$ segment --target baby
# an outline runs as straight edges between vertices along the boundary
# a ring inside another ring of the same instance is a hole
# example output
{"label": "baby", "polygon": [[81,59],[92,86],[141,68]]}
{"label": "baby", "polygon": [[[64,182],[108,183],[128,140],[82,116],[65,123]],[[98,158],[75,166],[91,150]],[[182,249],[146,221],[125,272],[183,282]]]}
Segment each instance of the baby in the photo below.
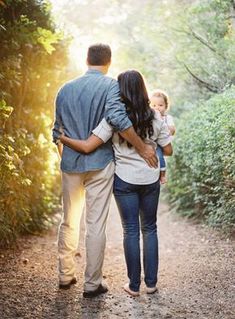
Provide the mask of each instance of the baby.
{"label": "baby", "polygon": [[[173,136],[174,135],[176,130],[175,127],[172,116],[166,113],[169,109],[169,98],[167,94],[163,91],[159,90],[156,90],[153,94],[150,100],[151,100],[151,107],[160,112],[161,117],[163,120],[167,125],[171,135]],[[163,154],[162,148],[158,145],[157,150],[157,154],[159,158],[160,166],[160,180],[161,184],[165,184],[167,182],[166,175],[166,163]]]}

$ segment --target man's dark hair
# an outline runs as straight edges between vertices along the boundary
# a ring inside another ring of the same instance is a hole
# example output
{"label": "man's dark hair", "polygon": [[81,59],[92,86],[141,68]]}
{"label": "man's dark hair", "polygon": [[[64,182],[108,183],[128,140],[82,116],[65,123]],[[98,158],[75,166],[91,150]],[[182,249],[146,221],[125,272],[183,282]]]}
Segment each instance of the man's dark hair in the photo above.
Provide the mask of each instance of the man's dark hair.
{"label": "man's dark hair", "polygon": [[98,65],[96,66],[107,65],[111,60],[111,49],[109,45],[101,44],[96,44],[92,45],[88,48],[87,61],[89,65]]}

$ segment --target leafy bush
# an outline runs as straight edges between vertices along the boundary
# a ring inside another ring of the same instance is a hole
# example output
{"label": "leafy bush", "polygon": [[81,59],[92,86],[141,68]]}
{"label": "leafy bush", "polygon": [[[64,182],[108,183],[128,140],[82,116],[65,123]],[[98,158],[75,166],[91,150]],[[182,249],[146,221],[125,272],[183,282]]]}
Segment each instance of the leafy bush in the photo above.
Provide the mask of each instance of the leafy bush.
{"label": "leafy bush", "polygon": [[11,244],[16,239],[18,234],[22,233],[39,231],[46,227],[50,221],[50,214],[58,203],[59,191],[56,186],[57,176],[55,166],[54,148],[51,142],[51,134],[50,130],[53,114],[53,102],[56,90],[65,79],[65,67],[67,63],[67,44],[60,33],[56,32],[54,24],[50,16],[50,8],[48,2],[32,0],[27,1],[21,0],[13,1],[9,0],[0,2],[0,44],[1,48],[0,55],[1,60],[0,69],[0,84],[1,88],[0,95],[0,246]]}
{"label": "leafy bush", "polygon": [[177,211],[189,216],[203,217],[210,225],[227,227],[235,225],[235,88],[233,87],[222,94],[216,95],[208,101],[198,105],[189,113],[185,114],[180,120],[177,127],[177,136],[174,142],[174,155],[169,161],[168,169],[169,173],[169,181],[168,186],[170,201],[175,204]]}

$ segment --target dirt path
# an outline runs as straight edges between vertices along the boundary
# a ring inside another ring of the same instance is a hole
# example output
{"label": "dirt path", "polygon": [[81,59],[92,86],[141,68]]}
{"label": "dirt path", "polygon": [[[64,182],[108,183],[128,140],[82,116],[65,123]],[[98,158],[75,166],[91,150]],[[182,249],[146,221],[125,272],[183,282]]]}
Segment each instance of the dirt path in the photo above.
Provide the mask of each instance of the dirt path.
{"label": "dirt path", "polygon": [[104,272],[104,276],[109,288],[109,293],[105,295],[92,300],[82,299],[82,289],[84,262],[84,248],[82,243],[80,249],[81,256],[77,257],[77,266],[78,284],[66,291],[58,291],[57,284],[56,235],[55,230],[44,237],[32,237],[22,240],[18,251],[5,251],[0,253],[0,318],[65,319],[89,319],[142,318],[175,319],[179,318],[192,319],[235,319],[235,282],[234,278],[235,264],[235,244],[234,240],[223,239],[215,232],[199,225],[194,225],[168,212],[168,207],[162,204],[159,210],[160,256],[159,293],[151,296],[145,294],[144,287],[141,287],[141,296],[135,299],[126,295],[121,288],[126,281],[126,273],[122,249],[122,234],[119,217],[115,205],[112,205],[108,228],[108,238]]}

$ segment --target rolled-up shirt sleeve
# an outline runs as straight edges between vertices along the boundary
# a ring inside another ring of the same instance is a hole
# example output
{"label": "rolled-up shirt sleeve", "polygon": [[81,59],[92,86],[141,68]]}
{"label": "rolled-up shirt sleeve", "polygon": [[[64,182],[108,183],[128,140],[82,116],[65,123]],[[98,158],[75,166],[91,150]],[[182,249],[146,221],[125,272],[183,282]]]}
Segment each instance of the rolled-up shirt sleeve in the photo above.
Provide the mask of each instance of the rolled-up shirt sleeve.
{"label": "rolled-up shirt sleeve", "polygon": [[117,81],[113,80],[111,83],[107,96],[105,108],[105,112],[104,116],[107,122],[112,126],[115,131],[122,131],[127,129],[132,126],[132,123],[127,115],[125,105],[121,102],[120,97],[120,93],[119,86]]}
{"label": "rolled-up shirt sleeve", "polygon": [[61,89],[56,96],[55,105],[55,115],[54,122],[52,130],[52,139],[54,143],[57,143],[60,135],[61,135],[63,126],[62,125],[61,112],[61,108],[63,101],[63,97]]}
{"label": "rolled-up shirt sleeve", "polygon": [[100,122],[100,124],[91,132],[98,137],[103,140],[104,144],[105,143],[112,137],[114,131],[112,126],[104,119]]}

